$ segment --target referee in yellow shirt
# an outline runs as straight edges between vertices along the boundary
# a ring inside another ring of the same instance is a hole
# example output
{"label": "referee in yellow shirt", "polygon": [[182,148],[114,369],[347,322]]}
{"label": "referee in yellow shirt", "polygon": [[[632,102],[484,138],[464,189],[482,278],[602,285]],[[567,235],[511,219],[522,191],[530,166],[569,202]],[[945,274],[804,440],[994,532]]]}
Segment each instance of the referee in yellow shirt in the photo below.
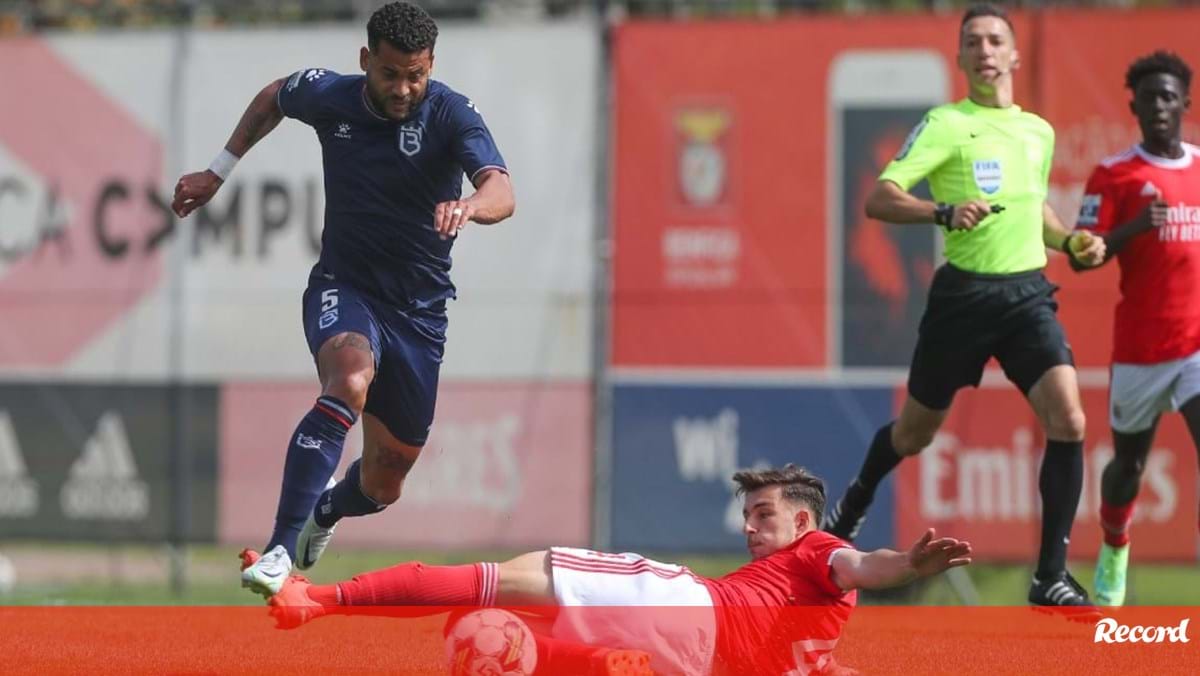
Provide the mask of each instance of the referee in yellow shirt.
{"label": "referee in yellow shirt", "polygon": [[[1012,25],[1003,9],[987,4],[969,8],[961,21],[958,63],[969,81],[969,98],[931,109],[881,176],[865,206],[869,217],[896,224],[936,224],[945,227],[945,264],[934,275],[909,374],[908,395],[898,418],[877,431],[860,472],[830,513],[825,529],[846,540],[855,538],[880,481],[906,457],[920,453],[931,441],[945,419],[957,389],[978,385],[988,358],[996,357],[1008,378],[1027,397],[1048,438],[1039,483],[1043,506],[1041,548],[1028,602],[1039,605],[1091,606],[1086,592],[1066,570],[1067,544],[1082,489],[1084,420],[1072,354],[1056,315],[1055,288],[1043,275],[1047,246],[1064,251],[1082,265],[1098,265],[1104,258],[1104,241],[1083,231],[1071,232],[1045,203],[1055,135],[1049,123],[1013,104],[1012,73],[1020,66]],[[936,203],[917,199],[907,191],[926,178]]]}

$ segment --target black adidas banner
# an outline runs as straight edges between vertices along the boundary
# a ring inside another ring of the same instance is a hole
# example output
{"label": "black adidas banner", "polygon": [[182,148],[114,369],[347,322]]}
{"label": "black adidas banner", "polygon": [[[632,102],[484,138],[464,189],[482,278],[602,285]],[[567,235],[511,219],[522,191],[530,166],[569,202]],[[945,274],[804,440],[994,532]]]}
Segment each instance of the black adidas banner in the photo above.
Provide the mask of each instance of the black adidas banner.
{"label": "black adidas banner", "polygon": [[216,510],[218,389],[214,386],[85,385],[27,382],[0,384],[0,538],[18,538],[127,541],[214,541]]}

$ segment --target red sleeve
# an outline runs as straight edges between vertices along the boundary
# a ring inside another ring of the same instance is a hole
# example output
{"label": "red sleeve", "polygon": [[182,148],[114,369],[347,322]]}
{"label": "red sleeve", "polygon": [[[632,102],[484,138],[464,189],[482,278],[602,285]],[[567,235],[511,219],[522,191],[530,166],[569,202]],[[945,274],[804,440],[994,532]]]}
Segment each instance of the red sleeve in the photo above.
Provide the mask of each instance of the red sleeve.
{"label": "red sleeve", "polygon": [[1090,229],[1100,233],[1106,233],[1116,225],[1117,205],[1119,200],[1118,185],[1109,169],[1101,165],[1094,169],[1085,187],[1076,226],[1077,228]]}
{"label": "red sleeve", "polygon": [[804,540],[795,552],[803,567],[803,572],[817,588],[832,597],[841,597],[846,593],[833,581],[831,562],[833,553],[842,549],[852,549],[852,546],[839,538],[823,531],[814,531],[804,535]]}

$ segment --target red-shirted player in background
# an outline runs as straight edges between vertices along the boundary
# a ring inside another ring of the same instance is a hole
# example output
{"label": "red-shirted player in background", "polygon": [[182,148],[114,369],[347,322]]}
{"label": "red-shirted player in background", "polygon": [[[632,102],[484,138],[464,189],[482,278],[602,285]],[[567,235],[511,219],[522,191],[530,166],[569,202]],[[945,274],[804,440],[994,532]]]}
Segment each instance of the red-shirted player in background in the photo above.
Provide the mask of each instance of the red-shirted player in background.
{"label": "red-shirted player in background", "polygon": [[1104,538],[1095,578],[1096,599],[1100,605],[1123,605],[1129,550],[1129,528],[1143,470],[1161,413],[1176,410],[1182,411],[1194,441],[1200,446],[1200,149],[1181,141],[1181,121],[1190,104],[1189,93],[1192,71],[1176,54],[1160,51],[1136,60],[1126,73],[1126,87],[1133,93],[1130,108],[1138,120],[1143,142],[1097,165],[1087,184],[1077,227],[1092,228],[1106,239],[1108,256],[1118,256],[1121,299],[1116,306],[1110,391],[1110,418],[1116,454],[1103,471],[1101,519]]}
{"label": "red-shirted player in background", "polygon": [[[818,529],[826,498],[822,480],[791,464],[781,468],[737,472],[733,477],[744,500],[744,532],[752,562],[719,579],[703,578],[681,566],[656,562],[634,554],[612,554],[562,547],[525,554],[506,562],[439,567],[410,562],[331,585],[314,585],[294,575],[269,602],[281,624],[296,625],[345,606],[559,606],[551,633],[560,658],[573,659],[568,646],[590,646],[648,653],[655,673],[716,674],[825,673],[837,670],[831,653],[856,603],[856,590],[892,587],[970,563],[970,544],[950,538],[935,538],[932,528],[905,553],[884,549],[863,553],[842,540]],[[550,660],[546,673],[587,673]],[[544,664],[544,646],[539,638],[539,664]]]}

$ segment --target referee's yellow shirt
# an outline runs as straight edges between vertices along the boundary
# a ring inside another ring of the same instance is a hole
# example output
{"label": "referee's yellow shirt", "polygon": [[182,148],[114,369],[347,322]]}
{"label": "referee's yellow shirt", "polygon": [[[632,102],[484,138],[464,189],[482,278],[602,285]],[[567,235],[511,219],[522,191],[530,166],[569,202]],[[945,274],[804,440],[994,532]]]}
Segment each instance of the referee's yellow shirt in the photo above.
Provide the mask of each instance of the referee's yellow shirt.
{"label": "referee's yellow shirt", "polygon": [[1043,268],[1047,262],[1043,240],[1043,205],[1046,198],[1054,145],[1054,129],[1045,120],[1014,105],[1007,108],[989,108],[965,99],[931,109],[911,132],[900,152],[879,177],[907,190],[927,178],[934,201],[957,204],[976,199],[1003,206],[1005,211],[988,216],[975,229],[948,231],[945,236],[945,255],[948,262],[965,271],[999,275]]}

